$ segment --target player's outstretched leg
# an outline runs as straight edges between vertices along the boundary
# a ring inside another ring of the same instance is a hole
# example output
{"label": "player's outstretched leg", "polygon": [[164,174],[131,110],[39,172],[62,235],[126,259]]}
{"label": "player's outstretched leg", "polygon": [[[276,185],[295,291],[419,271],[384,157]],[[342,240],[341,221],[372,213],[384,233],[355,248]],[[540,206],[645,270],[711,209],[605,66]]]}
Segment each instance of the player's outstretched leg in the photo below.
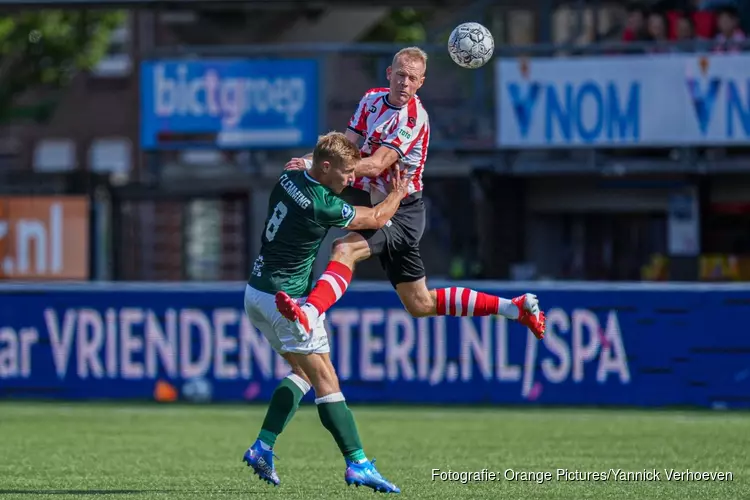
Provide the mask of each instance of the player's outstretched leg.
{"label": "player's outstretched leg", "polygon": [[353,273],[353,264],[349,264],[338,261],[331,260],[325,271],[318,280],[304,304],[302,306],[284,292],[277,292],[276,297],[276,304],[279,311],[285,318],[291,322],[301,336],[305,336],[309,334],[321,315],[329,309],[346,291],[351,281]]}
{"label": "player's outstretched leg", "polygon": [[277,293],[276,298],[277,308],[282,315],[293,324],[298,333],[303,337],[308,334],[317,323],[319,318],[323,314],[341,298],[346,291],[352,279],[354,269],[356,264],[370,257],[372,253],[368,242],[362,235],[352,232],[334,242],[330,260],[326,269],[314,286],[304,304],[300,304],[283,292]]}
{"label": "player's outstretched leg", "polygon": [[260,479],[277,486],[281,483],[274,465],[274,455],[273,450],[277,438],[295,414],[301,400],[310,389],[310,385],[301,377],[293,373],[282,380],[273,393],[265,418],[258,436],[255,442],[244,454],[243,461],[258,475]]}
{"label": "player's outstretched leg", "polygon": [[531,330],[538,339],[543,339],[546,328],[546,320],[544,312],[540,310],[538,298],[533,294],[527,293],[510,300],[462,287],[435,289],[435,316],[477,316],[500,315],[519,322]]}
{"label": "player's outstretched leg", "polygon": [[344,396],[340,391],[316,399],[315,402],[317,406],[320,419],[325,428],[331,433],[345,459],[346,465],[345,480],[348,485],[363,486],[371,488],[376,492],[391,493],[400,493],[400,489],[382,476],[374,466],[375,460],[369,461],[364,452],[353,414],[346,404]]}

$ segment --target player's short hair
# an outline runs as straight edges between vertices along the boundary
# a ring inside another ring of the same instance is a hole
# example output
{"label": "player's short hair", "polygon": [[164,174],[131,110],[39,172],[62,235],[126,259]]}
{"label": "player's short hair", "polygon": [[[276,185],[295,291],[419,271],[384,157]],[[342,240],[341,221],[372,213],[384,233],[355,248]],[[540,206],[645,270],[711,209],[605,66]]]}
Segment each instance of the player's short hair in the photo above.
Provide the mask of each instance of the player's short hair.
{"label": "player's short hair", "polygon": [[419,60],[424,64],[426,72],[428,57],[425,51],[418,47],[413,46],[411,47],[407,47],[400,50],[395,54],[392,61],[392,65],[395,65],[397,60],[402,57],[411,60]]}
{"label": "player's short hair", "polygon": [[348,165],[361,159],[360,149],[342,133],[338,132],[330,132],[319,137],[318,141],[313,151],[313,164],[318,165],[325,160],[335,164],[339,164]]}

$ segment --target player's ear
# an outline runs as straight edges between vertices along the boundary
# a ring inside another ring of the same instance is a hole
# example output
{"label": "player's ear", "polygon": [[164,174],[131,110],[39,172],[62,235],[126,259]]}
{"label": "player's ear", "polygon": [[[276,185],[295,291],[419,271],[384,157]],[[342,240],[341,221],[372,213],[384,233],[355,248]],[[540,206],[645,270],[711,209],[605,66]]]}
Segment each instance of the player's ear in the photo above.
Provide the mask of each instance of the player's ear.
{"label": "player's ear", "polygon": [[388,66],[386,69],[386,73],[387,79],[388,80],[390,81],[392,73],[392,66]]}

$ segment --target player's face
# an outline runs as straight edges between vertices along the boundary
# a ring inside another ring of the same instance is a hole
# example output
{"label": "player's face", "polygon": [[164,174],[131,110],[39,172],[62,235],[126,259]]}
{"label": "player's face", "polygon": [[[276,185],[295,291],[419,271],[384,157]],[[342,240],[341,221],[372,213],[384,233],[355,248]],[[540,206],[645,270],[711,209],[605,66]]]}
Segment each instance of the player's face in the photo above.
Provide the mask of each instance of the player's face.
{"label": "player's face", "polygon": [[396,106],[404,106],[414,96],[424,83],[425,75],[425,65],[421,60],[413,58],[400,57],[393,66],[387,67],[387,77],[390,83],[390,90],[389,101]]}
{"label": "player's face", "polygon": [[333,164],[326,162],[323,164],[327,164],[325,184],[335,193],[339,194],[349,185],[353,182],[355,177],[354,175],[355,163],[347,164],[341,162],[338,164]]}

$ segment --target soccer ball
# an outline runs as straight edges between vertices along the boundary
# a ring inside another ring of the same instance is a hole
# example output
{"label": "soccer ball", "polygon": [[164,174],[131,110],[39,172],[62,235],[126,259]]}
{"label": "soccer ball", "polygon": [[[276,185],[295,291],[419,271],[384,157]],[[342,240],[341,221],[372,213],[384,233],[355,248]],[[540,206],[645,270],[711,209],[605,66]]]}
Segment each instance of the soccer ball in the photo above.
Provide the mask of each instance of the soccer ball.
{"label": "soccer ball", "polygon": [[494,50],[494,38],[488,29],[479,23],[471,22],[461,24],[454,29],[449,37],[448,46],[449,53],[453,61],[461,67],[469,69],[476,69],[486,64],[492,57]]}

